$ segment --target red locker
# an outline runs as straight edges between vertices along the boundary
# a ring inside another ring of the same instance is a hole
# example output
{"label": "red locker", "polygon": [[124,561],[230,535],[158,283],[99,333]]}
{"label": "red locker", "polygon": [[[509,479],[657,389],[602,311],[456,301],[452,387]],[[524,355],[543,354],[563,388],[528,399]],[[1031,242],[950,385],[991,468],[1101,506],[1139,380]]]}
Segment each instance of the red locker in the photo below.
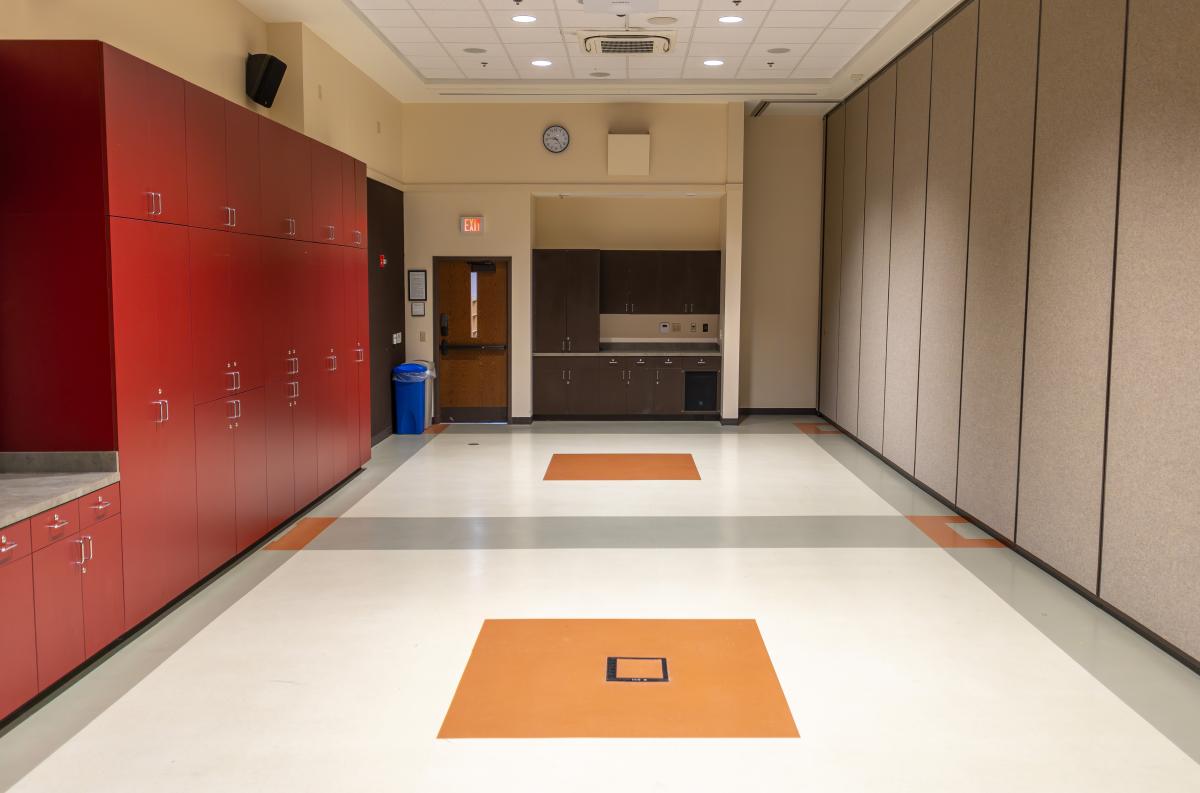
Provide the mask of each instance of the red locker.
{"label": "red locker", "polygon": [[354,160],[347,155],[339,153],[341,180],[341,191],[343,228],[339,229],[338,242],[344,245],[359,246],[359,236],[356,232],[358,226],[356,173]]}
{"label": "red locker", "polygon": [[319,397],[325,370],[322,344],[325,307],[331,298],[324,293],[321,276],[320,256],[331,250],[327,245],[292,246],[298,249],[292,260],[289,275],[293,287],[290,318],[297,343],[297,371],[293,409],[293,453],[295,485],[295,506],[297,511],[316,499],[324,490],[319,483],[318,465]]}
{"label": "red locker", "polygon": [[235,516],[235,423],[238,411],[238,401],[235,396],[216,400],[197,406],[195,415],[196,453],[198,562],[199,576],[207,575],[233,556],[237,547]]}
{"label": "red locker", "polygon": [[226,200],[232,211],[232,230],[248,234],[259,234],[262,216],[259,153],[259,115],[253,111],[230,102],[224,102],[226,133],[225,167],[226,173]]}
{"label": "red locker", "polygon": [[274,298],[263,303],[262,310],[264,337],[267,512],[271,525],[277,525],[296,512],[293,428],[293,399],[299,388],[299,346],[293,327],[294,304],[297,298],[296,284],[299,274],[293,260],[304,246],[290,241],[266,239],[262,241],[261,257],[265,281],[270,284]]}
{"label": "red locker", "polygon": [[280,124],[264,118],[260,120],[259,134],[262,216],[260,232],[271,236],[303,240],[313,240],[313,226],[312,189],[310,140]]}
{"label": "red locker", "polygon": [[104,93],[108,192],[108,211],[110,215],[173,223],[188,222],[187,188],[186,112],[184,82],[179,78],[105,44],[103,48]]}
{"label": "red locker", "polygon": [[345,399],[346,360],[345,349],[345,287],[343,273],[343,252],[339,247],[315,246],[313,252],[316,259],[322,304],[312,316],[313,325],[317,331],[317,350],[319,368],[316,374],[317,394],[317,436],[318,482],[320,491],[329,490],[346,475],[347,443]]}
{"label": "red locker", "polygon": [[311,141],[313,228],[314,240],[323,243],[340,243],[346,229],[343,219],[342,180],[341,153],[319,142]]}
{"label": "red locker", "polygon": [[185,88],[188,207],[188,223],[191,227],[226,230],[232,227],[232,214],[227,198],[226,148],[225,99],[196,86],[189,84]]}
{"label": "red locker", "polygon": [[189,258],[194,326],[204,332],[195,334],[193,355],[194,399],[198,404],[263,385],[263,325],[262,310],[265,298],[259,239],[248,235],[225,233],[208,229],[189,229]]}
{"label": "red locker", "polygon": [[0,603],[4,604],[4,629],[0,631],[0,656],[3,660],[3,672],[0,676],[0,719],[39,693],[32,557],[26,556],[7,561],[0,561]]}
{"label": "red locker", "polygon": [[358,465],[365,465],[371,457],[372,434],[371,423],[371,364],[368,279],[369,275],[369,264],[366,251],[347,251],[347,256],[353,263],[356,321],[355,351],[357,374],[358,435],[357,439]]}
{"label": "red locker", "polygon": [[238,395],[237,418],[235,422],[234,439],[235,505],[236,548],[238,552],[246,549],[266,534],[273,524],[268,520],[267,483],[267,433],[265,389],[259,388]]}
{"label": "red locker", "polygon": [[39,688],[45,689],[83,662],[85,655],[83,617],[81,571],[86,561],[85,542],[75,533],[33,553],[34,608],[36,635]]}
{"label": "red locker", "polygon": [[368,222],[367,199],[367,177],[365,164],[356,160],[354,164],[355,173],[354,177],[356,194],[355,199],[356,217],[354,230],[355,244],[365,248],[367,244]]}
{"label": "red locker", "polygon": [[82,586],[85,655],[93,656],[120,636],[125,631],[121,517],[115,515],[81,531],[80,538],[84,541],[87,561],[83,568]]}

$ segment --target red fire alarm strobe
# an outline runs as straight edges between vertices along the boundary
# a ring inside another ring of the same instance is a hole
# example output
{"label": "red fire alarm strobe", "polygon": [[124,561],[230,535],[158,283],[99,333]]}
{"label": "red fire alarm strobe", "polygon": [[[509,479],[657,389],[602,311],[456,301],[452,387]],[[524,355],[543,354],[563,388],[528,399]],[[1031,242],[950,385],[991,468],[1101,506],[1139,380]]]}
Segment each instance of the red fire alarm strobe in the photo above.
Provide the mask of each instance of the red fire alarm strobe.
{"label": "red fire alarm strobe", "polygon": [[387,260],[386,255],[381,253],[379,256],[379,268],[381,269],[385,268],[387,264]]}

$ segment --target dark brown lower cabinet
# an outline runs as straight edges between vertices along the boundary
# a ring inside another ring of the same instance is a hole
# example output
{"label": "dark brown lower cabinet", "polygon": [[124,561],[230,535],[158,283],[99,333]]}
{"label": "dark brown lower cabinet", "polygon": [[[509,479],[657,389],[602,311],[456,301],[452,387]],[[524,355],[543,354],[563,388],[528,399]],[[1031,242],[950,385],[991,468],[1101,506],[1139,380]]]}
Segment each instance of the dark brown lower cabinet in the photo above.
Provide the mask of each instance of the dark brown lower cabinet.
{"label": "dark brown lower cabinet", "polygon": [[719,357],[665,358],[585,356],[539,357],[533,359],[533,413],[537,416],[585,416],[589,417],[646,415],[675,416],[685,413],[684,387],[686,371],[719,370]]}

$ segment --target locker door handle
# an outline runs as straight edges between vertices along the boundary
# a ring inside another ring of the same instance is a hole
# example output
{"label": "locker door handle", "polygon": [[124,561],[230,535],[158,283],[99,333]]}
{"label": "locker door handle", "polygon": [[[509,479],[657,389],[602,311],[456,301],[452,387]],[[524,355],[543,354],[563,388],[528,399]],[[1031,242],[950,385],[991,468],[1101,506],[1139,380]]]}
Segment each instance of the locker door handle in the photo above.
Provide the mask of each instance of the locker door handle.
{"label": "locker door handle", "polygon": [[152,404],[156,405],[158,409],[158,417],[155,421],[155,423],[161,424],[169,421],[169,401],[165,399],[152,401]]}
{"label": "locker door handle", "polygon": [[363,347],[359,346],[355,350],[356,358],[356,362],[360,363],[365,362],[365,351]]}
{"label": "locker door handle", "polygon": [[237,207],[231,207],[232,217],[232,221],[231,226],[234,227],[238,226],[237,219]]}
{"label": "locker door handle", "polygon": [[225,206],[223,209],[226,215],[226,220],[223,225],[228,228],[232,228],[234,224],[233,221],[233,211],[231,207]]}

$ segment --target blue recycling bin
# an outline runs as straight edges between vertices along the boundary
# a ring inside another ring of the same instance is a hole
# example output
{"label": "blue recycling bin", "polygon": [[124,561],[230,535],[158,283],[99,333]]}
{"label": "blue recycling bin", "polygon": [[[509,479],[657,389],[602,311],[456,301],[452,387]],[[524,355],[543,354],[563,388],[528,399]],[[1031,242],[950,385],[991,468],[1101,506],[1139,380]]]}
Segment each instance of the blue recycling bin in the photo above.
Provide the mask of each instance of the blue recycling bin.
{"label": "blue recycling bin", "polygon": [[426,382],[429,376],[427,366],[415,363],[404,363],[393,368],[394,412],[396,434],[422,434],[425,428]]}

